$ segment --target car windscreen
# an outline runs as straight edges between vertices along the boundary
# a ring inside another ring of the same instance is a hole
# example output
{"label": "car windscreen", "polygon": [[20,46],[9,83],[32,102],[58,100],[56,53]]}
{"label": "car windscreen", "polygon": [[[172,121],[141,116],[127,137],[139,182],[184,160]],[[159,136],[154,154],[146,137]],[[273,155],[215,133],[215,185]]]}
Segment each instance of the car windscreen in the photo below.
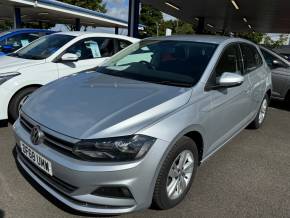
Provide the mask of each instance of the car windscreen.
{"label": "car windscreen", "polygon": [[44,36],[28,45],[22,49],[21,49],[15,53],[10,54],[9,56],[20,57],[20,58],[29,59],[39,60],[47,58],[53,54],[70,41],[76,37],[69,35],[58,34],[54,34],[52,35]]}
{"label": "car windscreen", "polygon": [[146,40],[141,42],[133,44],[113,57],[113,58],[96,69],[98,72],[115,76],[153,83],[176,86],[187,87],[192,87],[199,81],[205,70],[213,54],[217,47],[217,44],[199,42],[165,40],[155,41]]}

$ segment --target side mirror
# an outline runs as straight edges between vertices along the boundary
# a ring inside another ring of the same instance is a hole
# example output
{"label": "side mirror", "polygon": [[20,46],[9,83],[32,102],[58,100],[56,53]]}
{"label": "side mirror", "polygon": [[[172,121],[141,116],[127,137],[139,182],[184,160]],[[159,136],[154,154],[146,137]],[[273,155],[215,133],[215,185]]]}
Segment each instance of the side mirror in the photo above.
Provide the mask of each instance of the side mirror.
{"label": "side mirror", "polygon": [[218,81],[218,85],[219,87],[223,87],[227,88],[239,86],[244,82],[244,77],[241,75],[234,73],[232,73],[226,72],[222,74]]}
{"label": "side mirror", "polygon": [[61,57],[61,61],[66,62],[73,62],[78,61],[79,57],[75,54],[71,53],[67,53],[65,54]]}

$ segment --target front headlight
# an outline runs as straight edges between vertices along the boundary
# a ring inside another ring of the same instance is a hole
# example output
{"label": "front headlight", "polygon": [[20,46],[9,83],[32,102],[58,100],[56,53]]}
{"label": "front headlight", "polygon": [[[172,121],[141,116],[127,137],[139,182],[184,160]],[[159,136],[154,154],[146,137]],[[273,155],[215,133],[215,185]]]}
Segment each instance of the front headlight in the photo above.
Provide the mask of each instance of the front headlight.
{"label": "front headlight", "polygon": [[0,74],[0,85],[7,81],[8,80],[16,76],[20,75],[20,73],[16,72],[8,72],[10,73],[6,73]]}
{"label": "front headlight", "polygon": [[139,159],[143,157],[148,151],[157,139],[148,136],[140,135],[129,136],[112,138],[105,139],[91,140],[83,140],[76,144],[73,149],[73,153],[79,157],[84,160],[91,161],[130,161]]}

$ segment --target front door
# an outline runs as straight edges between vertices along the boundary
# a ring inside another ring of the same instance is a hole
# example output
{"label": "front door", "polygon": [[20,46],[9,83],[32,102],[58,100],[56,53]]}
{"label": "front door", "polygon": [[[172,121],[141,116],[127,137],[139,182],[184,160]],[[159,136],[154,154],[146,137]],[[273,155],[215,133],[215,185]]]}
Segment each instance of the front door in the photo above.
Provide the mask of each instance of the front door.
{"label": "front door", "polygon": [[[207,122],[208,129],[209,133],[209,144],[211,145],[209,149],[209,153],[213,152],[217,148],[222,145],[248,122],[249,118],[250,106],[250,99],[249,95],[250,85],[249,81],[247,77],[245,77],[243,82],[240,86],[228,88],[219,88],[208,91],[211,98],[211,103],[209,111],[210,117]],[[216,83],[223,73],[228,72],[243,75],[243,68],[240,49],[238,44],[231,44],[225,49],[220,58],[216,66],[211,79],[211,83]]]}

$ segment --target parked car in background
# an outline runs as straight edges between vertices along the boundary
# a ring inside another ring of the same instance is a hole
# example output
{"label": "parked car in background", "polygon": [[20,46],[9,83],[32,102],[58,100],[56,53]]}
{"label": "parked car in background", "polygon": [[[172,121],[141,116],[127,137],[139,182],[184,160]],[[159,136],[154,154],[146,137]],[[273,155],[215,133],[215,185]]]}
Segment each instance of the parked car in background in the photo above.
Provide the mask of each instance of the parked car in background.
{"label": "parked car in background", "polygon": [[290,63],[282,56],[266,48],[262,47],[261,46],[261,50],[264,57],[268,65],[272,72],[272,79],[273,87],[272,98],[280,100],[285,101],[290,105]]}
{"label": "parked car in background", "polygon": [[17,160],[26,172],[41,186],[60,201],[72,208],[88,213],[111,214],[125,213],[139,210],[149,207],[152,202],[161,209],[172,208],[183,200],[190,188],[199,164],[207,159],[232,138],[249,125],[253,128],[259,128],[264,122],[271,93],[271,73],[257,46],[247,40],[215,36],[171,36],[173,37],[150,38],[130,46],[119,53],[93,71],[86,71],[58,80],[43,87],[29,97],[21,109],[19,118],[14,125],[16,140]]}
{"label": "parked car in background", "polygon": [[93,68],[97,66],[109,57],[138,40],[130,37],[112,34],[77,32],[68,32],[64,33],[57,33],[42,37],[16,52],[1,58],[0,59],[0,119],[5,124],[9,114],[12,120],[17,120],[19,109],[27,97],[34,91],[41,86],[61,77],[66,76],[81,71]]}
{"label": "parked car in background", "polygon": [[284,45],[277,48],[274,48],[273,51],[277,53],[278,54],[279,54],[289,61],[290,61],[290,45]]}
{"label": "parked car in background", "polygon": [[2,56],[13,52],[27,45],[33,41],[43,36],[55,33],[55,31],[53,31],[42,29],[15,29],[17,30],[13,30],[5,32],[1,32],[0,35],[0,56]]}

